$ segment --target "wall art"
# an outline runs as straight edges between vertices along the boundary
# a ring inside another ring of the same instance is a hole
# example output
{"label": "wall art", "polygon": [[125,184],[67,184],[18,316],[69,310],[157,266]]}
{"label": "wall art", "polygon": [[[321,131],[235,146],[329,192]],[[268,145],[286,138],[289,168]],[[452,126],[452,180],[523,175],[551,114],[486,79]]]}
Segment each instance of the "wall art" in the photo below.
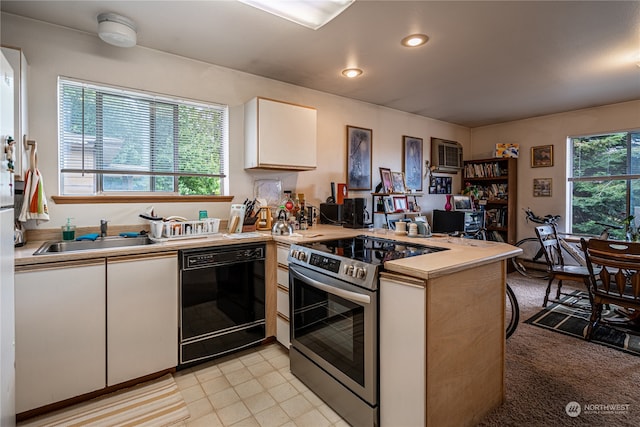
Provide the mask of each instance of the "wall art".
{"label": "wall art", "polygon": [[347,125],[347,186],[349,190],[371,190],[372,148],[372,130]]}
{"label": "wall art", "polygon": [[423,139],[409,136],[403,136],[403,166],[406,188],[413,191],[422,191],[422,175],[423,153]]}

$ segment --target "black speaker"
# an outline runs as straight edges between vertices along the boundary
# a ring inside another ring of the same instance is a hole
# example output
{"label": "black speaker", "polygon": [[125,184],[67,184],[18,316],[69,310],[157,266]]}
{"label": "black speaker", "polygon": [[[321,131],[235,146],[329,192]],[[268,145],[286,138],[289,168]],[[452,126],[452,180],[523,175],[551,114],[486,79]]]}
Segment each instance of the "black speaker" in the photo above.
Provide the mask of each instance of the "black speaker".
{"label": "black speaker", "polygon": [[346,198],[344,201],[343,217],[344,227],[349,228],[365,228],[366,226],[365,215],[366,199],[362,198]]}

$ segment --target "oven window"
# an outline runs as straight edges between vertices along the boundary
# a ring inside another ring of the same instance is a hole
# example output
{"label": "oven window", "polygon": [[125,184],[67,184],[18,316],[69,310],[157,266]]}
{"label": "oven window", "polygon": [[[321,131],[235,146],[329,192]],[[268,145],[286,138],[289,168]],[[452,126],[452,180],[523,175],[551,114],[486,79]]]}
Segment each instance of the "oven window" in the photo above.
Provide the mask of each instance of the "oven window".
{"label": "oven window", "polygon": [[364,307],[306,284],[298,278],[294,278],[296,291],[293,293],[294,325],[293,335],[299,342],[362,386],[364,386],[364,356],[365,336]]}

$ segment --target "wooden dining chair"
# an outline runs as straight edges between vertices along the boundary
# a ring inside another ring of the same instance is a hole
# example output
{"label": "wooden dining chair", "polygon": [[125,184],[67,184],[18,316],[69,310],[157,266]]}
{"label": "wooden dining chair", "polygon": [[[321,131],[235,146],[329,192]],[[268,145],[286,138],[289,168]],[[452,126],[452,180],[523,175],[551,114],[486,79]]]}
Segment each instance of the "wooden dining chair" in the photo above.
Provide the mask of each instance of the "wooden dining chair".
{"label": "wooden dining chair", "polygon": [[549,295],[554,281],[557,281],[556,303],[560,299],[561,295],[569,295],[561,292],[563,281],[575,281],[584,283],[586,289],[589,296],[590,303],[593,303],[589,280],[590,274],[587,267],[581,266],[565,265],[559,240],[558,240],[556,227],[552,224],[546,224],[535,227],[536,234],[543,249],[547,266],[547,270],[549,278],[542,307],[546,307],[549,300]]}
{"label": "wooden dining chair", "polygon": [[[636,315],[640,313],[640,243],[595,239],[586,240],[581,238],[581,244],[584,251],[590,276],[589,281],[593,297],[592,309],[589,324],[586,332],[585,339],[590,340],[594,330],[601,319],[603,304],[613,304],[627,309]],[[601,269],[595,269],[597,265]]]}

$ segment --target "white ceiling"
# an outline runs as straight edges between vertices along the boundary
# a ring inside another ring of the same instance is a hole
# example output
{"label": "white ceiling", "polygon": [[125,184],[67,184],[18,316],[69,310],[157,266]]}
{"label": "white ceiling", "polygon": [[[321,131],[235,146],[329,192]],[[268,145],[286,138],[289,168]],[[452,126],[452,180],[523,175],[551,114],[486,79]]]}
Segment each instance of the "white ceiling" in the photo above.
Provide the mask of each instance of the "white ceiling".
{"label": "white ceiling", "polygon": [[[116,12],[137,22],[139,45],[318,90],[466,126],[473,127],[589,107],[640,99],[640,26],[640,1],[496,1],[357,1],[333,21],[316,31],[295,24],[233,0],[215,1],[0,1],[0,7],[2,11],[93,33],[97,31],[97,15],[102,12]],[[399,45],[402,38],[415,31],[427,34],[431,39],[424,47],[408,49]],[[349,80],[341,76],[341,70],[350,66],[362,68],[365,72],[359,79]]]}

